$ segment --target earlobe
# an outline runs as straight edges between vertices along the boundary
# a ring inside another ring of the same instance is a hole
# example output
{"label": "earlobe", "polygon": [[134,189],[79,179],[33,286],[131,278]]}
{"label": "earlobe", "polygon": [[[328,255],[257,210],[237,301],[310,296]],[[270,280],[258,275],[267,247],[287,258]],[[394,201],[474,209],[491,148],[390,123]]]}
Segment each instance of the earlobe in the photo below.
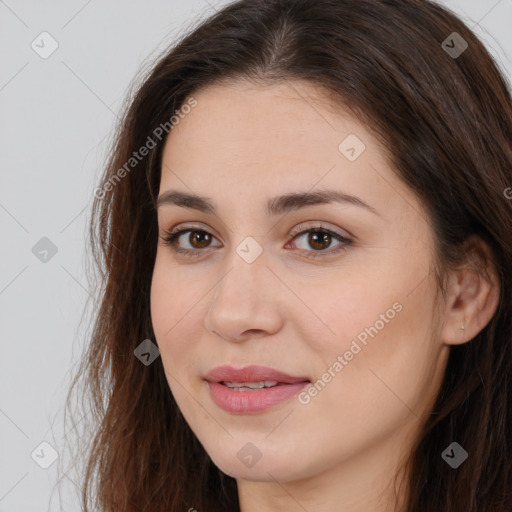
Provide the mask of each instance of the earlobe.
{"label": "earlobe", "polygon": [[468,342],[477,336],[486,326],[490,321],[495,313],[499,302],[500,292],[499,276],[493,260],[491,248],[478,236],[472,236],[467,242],[467,255],[464,263],[451,273],[448,284],[445,314],[445,320],[442,332],[442,341],[449,345],[457,345]]}

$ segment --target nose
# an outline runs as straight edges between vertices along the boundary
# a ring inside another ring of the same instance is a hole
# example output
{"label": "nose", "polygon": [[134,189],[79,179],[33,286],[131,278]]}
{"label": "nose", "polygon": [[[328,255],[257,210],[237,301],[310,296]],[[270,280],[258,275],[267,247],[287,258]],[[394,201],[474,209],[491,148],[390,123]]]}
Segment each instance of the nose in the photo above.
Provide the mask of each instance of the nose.
{"label": "nose", "polygon": [[268,268],[266,260],[262,254],[255,262],[247,263],[235,253],[230,260],[229,269],[216,285],[205,320],[205,326],[208,331],[217,335],[228,341],[235,342],[240,342],[252,337],[260,337],[276,333],[282,327],[284,306],[286,301],[284,286],[275,276],[273,272]]}

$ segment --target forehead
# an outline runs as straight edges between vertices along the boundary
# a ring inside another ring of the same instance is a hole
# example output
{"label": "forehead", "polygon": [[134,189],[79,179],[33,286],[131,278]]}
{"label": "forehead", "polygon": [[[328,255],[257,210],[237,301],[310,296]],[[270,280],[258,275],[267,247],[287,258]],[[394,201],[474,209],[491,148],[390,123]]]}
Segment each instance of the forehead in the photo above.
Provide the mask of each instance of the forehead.
{"label": "forehead", "polygon": [[[170,131],[164,150],[164,163],[196,173],[205,173],[215,168],[215,178],[220,179],[226,173],[232,178],[247,176],[254,169],[260,174],[272,173],[275,178],[290,173],[300,179],[301,175],[308,179],[312,177],[312,173],[325,171],[340,161],[340,145],[351,133],[364,143],[366,154],[373,153],[377,160],[382,159],[382,150],[372,135],[342,106],[333,102],[322,89],[307,82],[287,82],[270,85],[257,85],[243,81],[226,84],[219,84],[202,89],[193,95],[198,104]],[[347,167],[358,168],[357,163],[353,164]]]}
{"label": "forehead", "polygon": [[[341,103],[337,103],[322,89],[307,82],[287,82],[270,85],[261,85],[240,81],[206,87],[193,95],[198,104],[172,128],[164,147],[160,190],[177,189],[207,196],[214,191],[220,202],[240,200],[251,201],[261,197],[264,202],[267,198],[297,190],[311,190],[316,187],[335,189],[364,198],[366,202],[383,211],[390,211],[394,208],[410,208],[415,199],[411,192],[392,171],[386,151],[374,135]],[[356,152],[356,158],[347,158],[346,151],[351,145]]]}
{"label": "forehead", "polygon": [[[226,146],[230,144],[244,145],[245,149],[257,148],[261,151],[261,141],[276,140],[276,144],[266,148],[265,152],[280,147],[284,150],[289,146],[296,147],[306,140],[328,147],[342,135],[348,128],[357,130],[363,138],[369,139],[370,135],[340,102],[335,102],[327,92],[316,85],[305,81],[285,82],[275,84],[259,85],[240,80],[235,82],[218,84],[207,87],[193,94],[198,105],[176,125],[167,140],[172,145],[174,139],[180,139],[180,144],[186,144],[188,140],[200,141],[210,148],[213,142]],[[180,137],[186,131],[186,137]]]}

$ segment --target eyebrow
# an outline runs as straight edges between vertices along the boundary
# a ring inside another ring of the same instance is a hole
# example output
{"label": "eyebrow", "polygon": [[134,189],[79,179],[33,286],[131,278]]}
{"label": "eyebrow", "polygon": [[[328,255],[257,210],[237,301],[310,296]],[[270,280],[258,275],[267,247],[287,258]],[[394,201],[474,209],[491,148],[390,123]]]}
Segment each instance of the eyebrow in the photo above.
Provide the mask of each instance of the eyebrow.
{"label": "eyebrow", "polygon": [[[366,209],[371,212],[380,216],[380,213],[374,208],[358,197],[335,190],[320,190],[312,192],[300,192],[287,194],[268,199],[266,211],[268,216],[273,216],[278,215],[310,206],[333,203],[339,203],[348,204]],[[198,195],[172,190],[168,190],[160,195],[157,200],[157,209],[164,204],[171,204],[186,208],[197,210],[204,213],[216,214],[216,209],[215,204],[211,198],[199,196]]]}

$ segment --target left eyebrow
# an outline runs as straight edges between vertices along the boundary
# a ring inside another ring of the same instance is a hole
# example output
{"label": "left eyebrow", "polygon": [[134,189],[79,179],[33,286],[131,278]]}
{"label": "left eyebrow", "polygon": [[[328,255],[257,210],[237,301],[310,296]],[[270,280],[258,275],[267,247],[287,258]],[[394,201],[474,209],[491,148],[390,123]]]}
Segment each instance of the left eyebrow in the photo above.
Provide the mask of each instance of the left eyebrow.
{"label": "left eyebrow", "polygon": [[[266,207],[267,215],[273,216],[315,205],[334,203],[332,202],[347,204],[365,209],[379,216],[382,216],[376,209],[357,196],[350,195],[340,191],[334,190],[321,190],[312,192],[302,192],[286,194],[272,198],[268,201]],[[160,195],[157,200],[157,209],[164,204],[171,204],[186,208],[193,209],[206,213],[216,214],[217,210],[215,204],[211,198],[174,190],[168,190]]]}

